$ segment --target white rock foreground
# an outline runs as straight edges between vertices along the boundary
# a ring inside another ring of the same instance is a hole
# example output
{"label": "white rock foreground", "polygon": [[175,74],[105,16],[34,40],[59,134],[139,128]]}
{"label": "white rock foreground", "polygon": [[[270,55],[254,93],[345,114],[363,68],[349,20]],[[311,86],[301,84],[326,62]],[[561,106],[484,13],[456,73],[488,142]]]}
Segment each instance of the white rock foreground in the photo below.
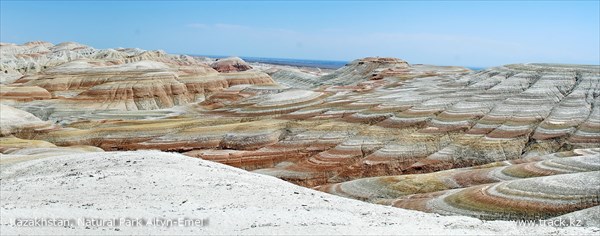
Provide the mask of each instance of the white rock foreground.
{"label": "white rock foreground", "polygon": [[[136,151],[132,152],[108,152],[61,155],[33,160],[25,159],[20,162],[13,160],[0,166],[0,201],[0,231],[1,235],[26,234],[166,234],[369,234],[375,235],[421,234],[515,234],[542,234],[557,235],[570,234],[591,235],[600,232],[597,228],[533,226],[519,226],[514,222],[498,221],[486,222],[473,218],[458,216],[441,216],[368,203],[336,196],[297,186],[276,178],[252,173],[220,164],[176,154],[154,151]],[[75,226],[71,228],[55,227],[15,227],[14,218],[52,218],[75,219],[81,218],[112,219],[121,217],[150,219],[161,218],[169,219],[184,217],[199,219],[208,219],[208,225],[201,227],[177,227],[139,226],[95,227]],[[0,154],[0,162],[8,156]]]}

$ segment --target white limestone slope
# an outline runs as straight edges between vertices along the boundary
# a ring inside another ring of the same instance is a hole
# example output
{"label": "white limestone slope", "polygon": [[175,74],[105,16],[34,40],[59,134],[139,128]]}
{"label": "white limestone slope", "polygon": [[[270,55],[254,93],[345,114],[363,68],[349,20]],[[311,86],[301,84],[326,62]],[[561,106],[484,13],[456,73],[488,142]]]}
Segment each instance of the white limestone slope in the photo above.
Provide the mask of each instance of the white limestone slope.
{"label": "white limestone slope", "polygon": [[[0,166],[0,233],[5,234],[226,234],[361,234],[383,235],[414,234],[537,234],[596,234],[599,228],[555,228],[544,226],[518,226],[512,222],[485,222],[473,218],[457,216],[448,217],[384,206],[339,197],[297,186],[276,178],[252,173],[220,164],[176,154],[152,151],[81,153],[56,156],[33,160],[14,161]],[[48,218],[96,218],[107,219],[123,217],[136,218],[173,218],[184,217],[209,219],[209,225],[202,227],[87,227],[76,226],[71,228],[53,227],[37,228],[17,227],[13,225],[14,218]],[[0,155],[1,160],[11,155]]]}
{"label": "white limestone slope", "polygon": [[13,133],[22,131],[26,129],[36,128],[40,128],[45,126],[49,126],[49,123],[43,121],[37,117],[27,112],[2,104],[0,104],[0,136],[8,135]]}

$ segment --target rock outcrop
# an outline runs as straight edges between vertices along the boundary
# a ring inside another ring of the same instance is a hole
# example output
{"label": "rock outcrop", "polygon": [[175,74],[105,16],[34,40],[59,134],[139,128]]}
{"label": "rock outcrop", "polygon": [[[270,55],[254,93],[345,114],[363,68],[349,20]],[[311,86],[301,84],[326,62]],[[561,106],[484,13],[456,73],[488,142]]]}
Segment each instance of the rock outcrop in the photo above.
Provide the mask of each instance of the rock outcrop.
{"label": "rock outcrop", "polygon": [[471,70],[461,67],[452,67],[430,66],[419,65],[413,66],[409,65],[406,61],[395,58],[389,58],[369,57],[366,58],[355,60],[343,67],[327,75],[322,76],[318,79],[320,84],[344,86],[347,85],[352,85],[369,80],[379,80],[388,77],[404,78],[429,77],[437,75],[466,73]]}
{"label": "rock outcrop", "polygon": [[240,58],[238,57],[229,57],[227,58],[217,59],[217,61],[211,64],[211,67],[219,72],[227,73],[230,72],[237,72],[244,71],[252,69],[252,67],[247,63]]}
{"label": "rock outcrop", "polygon": [[27,112],[6,105],[0,104],[0,136],[5,136],[13,134],[18,133],[22,135],[29,135],[30,133],[34,133],[38,130],[43,129],[50,128],[51,124],[47,122],[41,120],[37,117]]}

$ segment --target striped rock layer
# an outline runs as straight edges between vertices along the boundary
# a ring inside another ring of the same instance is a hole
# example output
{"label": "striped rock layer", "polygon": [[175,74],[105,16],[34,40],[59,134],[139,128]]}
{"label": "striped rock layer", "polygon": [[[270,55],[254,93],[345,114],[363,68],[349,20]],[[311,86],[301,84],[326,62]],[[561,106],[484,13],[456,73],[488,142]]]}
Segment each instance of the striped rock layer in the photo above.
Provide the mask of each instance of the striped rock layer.
{"label": "striped rock layer", "polygon": [[572,151],[502,162],[496,162],[480,166],[448,170],[424,174],[404,175],[366,178],[315,187],[319,190],[342,196],[381,204],[442,214],[455,214],[468,215],[488,219],[545,219],[600,205],[600,149],[576,149]]}
{"label": "striped rock layer", "polygon": [[[198,105],[182,107],[182,111],[170,116],[164,114],[172,111],[161,111],[154,114],[128,112],[132,120],[114,119],[119,113],[105,113],[97,122],[91,118],[70,124],[68,129],[40,134],[36,137],[61,145],[85,144],[99,146],[108,149],[156,149],[185,152],[189,155],[210,159],[282,178],[306,186],[312,186],[374,176],[424,173],[541,155],[580,148],[595,148],[600,143],[598,94],[600,94],[598,67],[521,64],[493,68],[473,73],[424,77],[418,73],[412,79],[406,77],[413,72],[406,72],[405,77],[388,77],[380,80],[369,80],[350,86],[329,85],[312,90],[250,85],[234,86],[213,93]],[[30,112],[37,107],[28,102]],[[340,71],[351,71],[348,67]]]}
{"label": "striped rock layer", "polygon": [[0,85],[0,97],[3,102],[31,112],[40,117],[62,123],[65,118],[72,119],[73,114],[92,113],[99,111],[142,110],[152,110],[163,109],[202,101],[211,94],[233,86],[242,85],[273,85],[274,81],[265,73],[258,71],[235,72],[222,74],[213,69],[201,59],[187,56],[172,55],[159,51],[147,51],[139,49],[112,49],[100,50],[76,43],[64,43],[57,45],[41,42],[33,42],[22,45],[6,44],[0,45],[3,81]]}
{"label": "striped rock layer", "polygon": [[[172,57],[133,50],[117,50],[117,54],[107,54],[107,58],[119,58],[120,53],[145,54],[140,60],[126,61],[83,58],[25,75],[5,86],[43,89],[50,94],[51,100],[38,92],[36,99],[27,100],[15,89],[3,93],[0,101],[60,125],[56,127],[14,133],[14,138],[49,142],[58,146],[88,145],[108,150],[160,149],[219,162],[273,176],[308,187],[323,185],[324,190],[369,201],[380,201],[402,207],[455,214],[479,214],[483,217],[496,214],[490,202],[523,199],[517,192],[538,186],[547,186],[548,195],[570,191],[575,198],[559,197],[539,205],[534,194],[523,192],[533,204],[514,208],[535,209],[523,212],[512,209],[507,215],[522,216],[547,210],[556,215],[581,209],[595,196],[594,183],[579,180],[594,177],[596,155],[547,161],[544,156],[581,149],[592,150],[600,147],[600,66],[541,64],[523,64],[507,65],[474,72],[463,68],[415,65],[393,58],[371,58],[359,59],[327,75],[306,77],[296,84],[290,74],[273,79],[257,69],[241,72],[219,73],[199,62],[185,63]],[[396,176],[415,176],[406,187],[401,196],[393,189],[366,193],[346,187],[332,187],[327,184],[361,182],[365,177]],[[511,163],[515,166],[488,173],[482,168],[471,170],[467,168],[491,163]],[[450,196],[469,199],[468,203],[439,203]],[[3,53],[21,52],[22,47],[1,45]],[[546,167],[559,165],[576,166],[571,172]],[[567,190],[555,185],[562,177],[573,189]],[[411,203],[403,198],[411,195],[424,201]],[[42,54],[54,54],[55,48],[45,53],[40,49],[58,46],[36,46]],[[565,204],[552,209],[544,207],[564,200]],[[68,44],[59,46],[68,51],[80,50]],[[284,78],[283,86],[277,85],[277,78]],[[482,184],[489,193],[480,191]]]}

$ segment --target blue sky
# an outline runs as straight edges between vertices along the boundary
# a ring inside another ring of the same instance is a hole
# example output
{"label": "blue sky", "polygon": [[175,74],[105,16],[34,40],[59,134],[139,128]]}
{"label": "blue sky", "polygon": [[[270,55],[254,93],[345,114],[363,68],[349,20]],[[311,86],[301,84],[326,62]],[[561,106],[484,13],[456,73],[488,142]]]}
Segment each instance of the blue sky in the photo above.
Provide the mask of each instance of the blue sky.
{"label": "blue sky", "polygon": [[263,1],[253,2],[231,1],[222,2],[200,1],[131,1],[127,2],[109,1],[66,1],[60,2],[38,1],[2,1],[0,8],[0,38],[2,42],[22,43],[35,40],[41,40],[53,42],[76,41],[98,48],[125,47],[137,47],[145,49],[161,49],[173,53],[337,60],[349,60],[369,56],[388,56],[401,58],[410,62],[443,65],[488,66],[525,62],[546,62],[588,64],[600,64],[600,1],[536,1],[532,2],[510,1],[383,1],[379,2],[353,1]]}

